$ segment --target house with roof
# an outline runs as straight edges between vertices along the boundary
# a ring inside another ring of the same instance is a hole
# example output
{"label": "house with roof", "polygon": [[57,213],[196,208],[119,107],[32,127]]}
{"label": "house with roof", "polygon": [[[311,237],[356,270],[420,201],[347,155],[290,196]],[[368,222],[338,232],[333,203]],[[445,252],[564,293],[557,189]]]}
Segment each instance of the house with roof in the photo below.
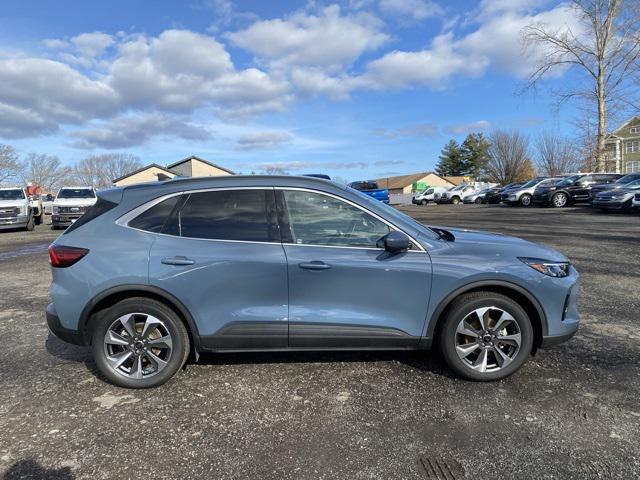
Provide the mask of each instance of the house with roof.
{"label": "house with roof", "polygon": [[164,167],[155,163],[148,165],[137,170],[117,178],[112,181],[115,186],[122,186],[145,182],[167,180],[176,177],[224,176],[234,174],[234,172],[218,165],[196,156],[191,156]]}
{"label": "house with roof", "polygon": [[606,170],[624,174],[631,173],[640,172],[640,117],[636,115],[606,137],[605,142],[605,154]]}
{"label": "house with roof", "polygon": [[428,171],[404,175],[380,178],[376,180],[378,184],[379,188],[383,188],[388,189],[389,194],[410,194],[415,191],[425,189],[429,187],[451,187],[456,186],[465,180],[470,180],[466,177],[443,177],[433,172]]}

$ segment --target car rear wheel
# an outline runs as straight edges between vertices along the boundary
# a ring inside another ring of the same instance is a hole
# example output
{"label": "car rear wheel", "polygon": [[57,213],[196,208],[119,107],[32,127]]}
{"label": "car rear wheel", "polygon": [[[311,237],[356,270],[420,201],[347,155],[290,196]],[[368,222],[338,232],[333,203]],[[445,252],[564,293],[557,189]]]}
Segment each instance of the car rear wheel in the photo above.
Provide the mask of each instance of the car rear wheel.
{"label": "car rear wheel", "polygon": [[99,313],[93,325],[92,348],[94,359],[101,373],[113,384],[129,388],[146,388],[158,386],[169,380],[185,364],[189,351],[189,338],[184,324],[174,311],[161,302],[146,298],[131,298],[122,301]]}
{"label": "car rear wheel", "polygon": [[551,201],[552,205],[557,208],[561,208],[566,206],[568,202],[568,196],[564,193],[561,192],[554,194]]}
{"label": "car rear wheel", "polygon": [[521,196],[520,201],[521,206],[526,207],[532,206],[531,205],[532,203],[532,199],[531,195],[527,194],[525,194]]}
{"label": "car rear wheel", "polygon": [[523,308],[510,298],[494,292],[476,292],[463,295],[454,301],[439,333],[439,345],[447,365],[460,377],[475,381],[490,381],[502,379],[517,371],[527,360],[531,352],[533,344],[533,331],[530,320]]}

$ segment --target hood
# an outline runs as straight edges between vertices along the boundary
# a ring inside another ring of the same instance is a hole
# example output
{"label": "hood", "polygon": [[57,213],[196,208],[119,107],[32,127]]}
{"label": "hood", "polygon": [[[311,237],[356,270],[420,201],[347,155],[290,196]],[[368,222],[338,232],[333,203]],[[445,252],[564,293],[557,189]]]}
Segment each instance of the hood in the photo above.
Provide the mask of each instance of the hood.
{"label": "hood", "polygon": [[490,232],[469,230],[444,227],[438,227],[446,230],[452,233],[456,237],[453,243],[457,247],[470,251],[483,251],[485,254],[490,253],[496,256],[515,257],[526,257],[539,258],[551,261],[568,261],[567,257],[553,248],[548,247],[519,238]]}
{"label": "hood", "polygon": [[57,199],[52,203],[57,206],[91,206],[97,202],[97,198],[81,198]]}
{"label": "hood", "polygon": [[20,207],[28,203],[28,200],[24,199],[19,199],[17,200],[0,200],[0,210],[1,208],[12,207]]}

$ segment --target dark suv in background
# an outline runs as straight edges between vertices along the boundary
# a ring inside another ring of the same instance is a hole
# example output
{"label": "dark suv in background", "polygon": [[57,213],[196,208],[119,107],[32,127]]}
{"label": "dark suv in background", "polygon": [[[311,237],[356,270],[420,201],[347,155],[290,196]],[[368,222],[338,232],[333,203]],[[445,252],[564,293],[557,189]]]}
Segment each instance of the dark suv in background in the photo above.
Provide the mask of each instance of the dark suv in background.
{"label": "dark suv in background", "polygon": [[640,180],[640,172],[632,173],[622,176],[612,183],[602,183],[596,184],[591,187],[590,196],[590,200],[593,201],[598,194],[605,191],[615,189],[627,188],[629,184],[635,181]]}
{"label": "dark suv in background", "polygon": [[599,174],[579,174],[568,177],[554,185],[539,185],[534,192],[532,200],[536,205],[550,205],[557,208],[565,207],[573,203],[590,202],[590,194],[592,186],[596,184],[600,185],[604,184],[613,183],[623,175],[617,174],[597,173]]}

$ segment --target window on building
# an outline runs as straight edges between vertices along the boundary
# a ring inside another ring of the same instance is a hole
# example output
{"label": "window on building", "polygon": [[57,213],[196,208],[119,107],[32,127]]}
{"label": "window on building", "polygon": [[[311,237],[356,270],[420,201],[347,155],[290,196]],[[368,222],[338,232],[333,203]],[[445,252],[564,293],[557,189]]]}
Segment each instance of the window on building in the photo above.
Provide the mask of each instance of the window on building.
{"label": "window on building", "polygon": [[627,162],[626,167],[626,173],[633,173],[640,172],[640,161],[634,161],[632,162]]}
{"label": "window on building", "polygon": [[630,127],[630,132],[631,134],[635,134],[640,133],[640,126]]}
{"label": "window on building", "polygon": [[635,153],[640,152],[640,141],[627,141],[625,145],[625,153]]}

